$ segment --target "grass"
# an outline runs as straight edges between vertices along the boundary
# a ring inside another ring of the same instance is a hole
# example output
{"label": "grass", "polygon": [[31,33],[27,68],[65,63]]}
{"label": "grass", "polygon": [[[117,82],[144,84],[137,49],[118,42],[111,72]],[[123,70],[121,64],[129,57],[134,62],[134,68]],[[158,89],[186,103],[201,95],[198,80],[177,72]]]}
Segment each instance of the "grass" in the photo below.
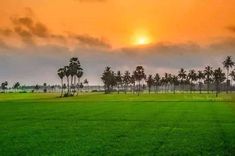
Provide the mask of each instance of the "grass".
{"label": "grass", "polygon": [[0,155],[64,155],[146,155],[235,155],[235,100],[234,95],[220,95],[219,99],[212,94],[175,94],[143,94],[139,97],[131,94],[126,95],[122,94],[119,95],[115,94],[110,95],[98,94],[86,94],[70,98],[59,98],[54,94],[21,94],[14,93],[10,94],[0,94]]}

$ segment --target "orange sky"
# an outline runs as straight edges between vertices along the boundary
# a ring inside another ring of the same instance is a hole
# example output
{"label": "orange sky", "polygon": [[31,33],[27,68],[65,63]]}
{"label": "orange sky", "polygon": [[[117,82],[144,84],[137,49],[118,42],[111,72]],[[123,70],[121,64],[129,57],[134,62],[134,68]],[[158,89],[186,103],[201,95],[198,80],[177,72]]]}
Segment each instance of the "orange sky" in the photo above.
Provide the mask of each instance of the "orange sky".
{"label": "orange sky", "polygon": [[57,34],[64,34],[67,32],[79,34],[88,34],[92,36],[105,39],[114,47],[123,47],[132,46],[140,37],[147,37],[152,43],[159,42],[187,42],[189,41],[203,44],[217,39],[221,37],[226,37],[232,35],[226,28],[227,27],[235,24],[235,0],[151,0],[49,0],[2,0],[0,7],[0,25],[3,27],[7,27],[11,24],[9,18],[13,16],[24,16],[27,12],[24,8],[31,8],[35,18],[47,26],[50,31]]}

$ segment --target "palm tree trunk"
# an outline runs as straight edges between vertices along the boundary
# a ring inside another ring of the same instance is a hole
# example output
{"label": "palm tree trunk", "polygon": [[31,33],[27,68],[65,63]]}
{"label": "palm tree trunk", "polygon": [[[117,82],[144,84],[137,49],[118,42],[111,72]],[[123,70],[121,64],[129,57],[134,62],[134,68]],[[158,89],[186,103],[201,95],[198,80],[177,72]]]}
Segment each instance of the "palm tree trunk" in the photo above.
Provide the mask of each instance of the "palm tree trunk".
{"label": "palm tree trunk", "polygon": [[62,86],[61,91],[61,96],[60,97],[64,96],[63,95],[63,79],[61,79],[61,88]]}
{"label": "palm tree trunk", "polygon": [[227,86],[226,90],[226,94],[228,94],[229,86],[229,81],[228,77],[229,73],[229,67],[227,70],[227,76],[226,74],[227,79],[226,88]]}
{"label": "palm tree trunk", "polygon": [[67,78],[67,89],[68,95],[70,92],[69,79],[69,77],[67,77]]}

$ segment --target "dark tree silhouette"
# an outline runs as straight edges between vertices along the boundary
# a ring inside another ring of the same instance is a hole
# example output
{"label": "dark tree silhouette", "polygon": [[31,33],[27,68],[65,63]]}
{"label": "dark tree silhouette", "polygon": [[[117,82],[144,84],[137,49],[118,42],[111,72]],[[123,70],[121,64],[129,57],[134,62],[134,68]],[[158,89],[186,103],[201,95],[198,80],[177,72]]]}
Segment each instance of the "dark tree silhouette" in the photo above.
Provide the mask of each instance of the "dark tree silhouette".
{"label": "dark tree silhouette", "polygon": [[6,80],[5,82],[1,83],[1,88],[3,91],[5,93],[7,89],[8,83]]}
{"label": "dark tree silhouette", "polygon": [[123,78],[123,81],[125,89],[125,95],[127,92],[128,87],[131,82],[131,78],[130,73],[129,71],[125,71]]}
{"label": "dark tree silhouette", "polygon": [[159,74],[157,72],[154,77],[154,81],[155,91],[157,94],[158,90],[158,86],[160,85],[160,81],[161,79]]}
{"label": "dark tree silhouette", "polygon": [[235,81],[235,68],[230,74],[232,80]]}
{"label": "dark tree silhouette", "polygon": [[65,76],[65,73],[64,68],[60,68],[59,70],[58,68],[57,74],[61,80],[61,98],[63,95],[63,91],[64,87],[63,84],[64,86],[63,80]]}
{"label": "dark tree silhouette", "polygon": [[195,71],[196,70],[190,70],[188,74],[188,76],[190,83],[190,92],[192,93],[193,88],[195,80],[196,82],[197,80],[197,75]]}
{"label": "dark tree silhouette", "polygon": [[231,69],[234,65],[234,63],[231,56],[227,56],[225,60],[224,62],[223,60],[223,65],[227,72],[226,75],[227,82],[226,83],[226,93],[228,93],[229,88],[230,84],[229,77],[229,73],[230,67]]}
{"label": "dark tree silhouette", "polygon": [[13,85],[13,90],[14,88],[15,92],[19,89],[20,85],[20,84],[21,83],[17,82]]}
{"label": "dark tree silhouette", "polygon": [[123,78],[121,73],[122,72],[118,71],[115,77],[116,82],[118,91],[118,95],[120,91],[120,86],[122,86],[123,82]]}
{"label": "dark tree silhouette", "polygon": [[199,83],[199,89],[200,95],[202,91],[203,81],[205,77],[204,73],[203,72],[199,70],[197,74],[197,78]]}
{"label": "dark tree silhouette", "polygon": [[104,84],[105,90],[105,92],[106,94],[111,92],[111,88],[116,85],[115,76],[114,72],[112,71],[110,67],[106,67],[105,71],[103,73],[101,78]]}
{"label": "dark tree silhouette", "polygon": [[141,88],[140,82],[144,79],[146,78],[145,71],[144,73],[144,68],[141,66],[137,66],[135,71],[134,72],[134,77],[136,82],[137,80],[138,84],[138,97],[140,93],[140,86]]}
{"label": "dark tree silhouette", "polygon": [[221,68],[216,69],[213,73],[213,79],[215,83],[216,87],[216,96],[217,98],[220,91],[220,87],[221,83],[225,81],[226,80],[225,73],[222,72]]}
{"label": "dark tree silhouette", "polygon": [[207,93],[209,93],[210,87],[211,82],[212,84],[213,78],[212,80],[213,72],[212,67],[208,66],[206,66],[204,70],[205,79],[205,83],[207,86]]}
{"label": "dark tree silhouette", "polygon": [[175,95],[176,86],[180,84],[179,83],[178,76],[173,75],[171,80],[173,85],[173,92]]}
{"label": "dark tree silhouette", "polygon": [[83,83],[83,84],[87,86],[87,90],[89,91],[89,82],[86,78]]}
{"label": "dark tree silhouette", "polygon": [[153,75],[149,75],[147,79],[146,80],[149,92],[149,94],[150,94],[152,86],[154,86],[154,80],[152,76]]}
{"label": "dark tree silhouette", "polygon": [[186,71],[182,68],[181,68],[178,74],[179,80],[180,78],[180,83],[183,87],[182,91],[183,90],[184,92],[185,86],[185,82],[186,84],[185,80],[186,82],[187,76]]}

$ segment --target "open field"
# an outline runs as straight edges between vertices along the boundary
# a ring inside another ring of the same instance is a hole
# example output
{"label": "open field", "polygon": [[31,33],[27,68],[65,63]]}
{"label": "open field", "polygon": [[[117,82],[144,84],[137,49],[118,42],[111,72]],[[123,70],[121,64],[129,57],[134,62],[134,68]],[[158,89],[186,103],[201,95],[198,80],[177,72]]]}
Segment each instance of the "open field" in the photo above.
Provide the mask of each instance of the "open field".
{"label": "open field", "polygon": [[96,94],[87,94],[76,97],[68,98],[57,98],[55,94],[31,94],[33,93],[21,94],[14,93],[10,94],[0,94],[0,155],[235,155],[235,100],[234,95],[221,95],[216,99],[214,94],[206,95],[192,94],[143,94],[139,97],[132,94],[124,95],[110,94],[112,95]]}

